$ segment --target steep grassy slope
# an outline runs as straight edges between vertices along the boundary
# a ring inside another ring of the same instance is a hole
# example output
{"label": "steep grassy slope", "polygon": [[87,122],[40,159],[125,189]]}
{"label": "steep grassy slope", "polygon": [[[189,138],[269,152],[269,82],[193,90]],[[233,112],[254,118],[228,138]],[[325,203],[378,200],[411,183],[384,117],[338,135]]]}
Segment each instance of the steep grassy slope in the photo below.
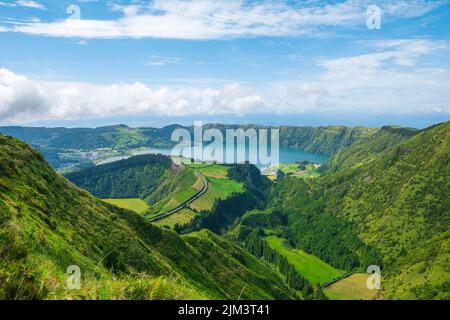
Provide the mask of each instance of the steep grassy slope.
{"label": "steep grassy slope", "polygon": [[449,298],[450,274],[450,244],[449,240],[450,230],[450,198],[448,192],[450,183],[450,121],[424,130],[410,138],[382,152],[366,165],[355,167],[322,177],[318,182],[320,186],[316,193],[326,205],[325,209],[354,224],[354,231],[365,243],[374,247],[382,258],[386,278],[385,285],[388,297],[407,298]]}
{"label": "steep grassy slope", "polygon": [[[317,247],[314,243],[331,235],[329,246],[339,234],[347,235],[342,240],[348,239],[350,232],[342,233],[343,228],[351,227],[351,233],[357,235],[365,245],[374,249],[381,263],[384,277],[383,285],[387,298],[449,298],[450,272],[449,265],[450,199],[448,195],[450,170],[450,121],[427,129],[377,154],[368,151],[368,159],[359,160],[355,166],[352,156],[348,165],[343,162],[342,169],[334,173],[327,174],[307,184],[303,182],[285,181],[285,192],[279,195],[283,201],[278,203],[284,207],[299,211],[290,213],[291,228],[302,230],[302,226],[311,230],[313,221],[319,222],[316,217],[333,217],[335,225],[334,229],[318,228],[317,239],[311,242],[303,236],[297,237],[297,245],[313,248]],[[375,139],[357,147],[362,150],[376,150],[379,141]],[[360,255],[360,245],[351,250],[358,256],[363,266],[371,262]],[[301,213],[309,212],[313,214],[307,221]]]}
{"label": "steep grassy slope", "polygon": [[405,299],[450,299],[450,217],[449,213],[450,199],[448,192],[450,185],[450,121],[418,132],[409,129],[385,128],[378,135],[336,155],[337,170],[311,180],[287,178],[271,188],[271,199],[265,211],[245,215],[237,221],[230,232],[236,239],[245,241],[251,232],[259,228],[261,236],[272,235],[287,238],[291,245],[313,254],[336,268],[348,271],[365,271],[368,265],[375,264],[380,265],[383,277],[382,284],[386,298]]}
{"label": "steep grassy slope", "polygon": [[148,216],[153,217],[167,212],[176,207],[196,194],[203,186],[203,179],[196,175],[194,171],[187,166],[174,164],[170,158],[163,155],[153,154],[145,155],[135,156],[128,159],[102,165],[71,173],[64,176],[79,187],[88,191],[95,196],[104,199],[111,199],[115,201],[123,202],[127,199],[137,198],[143,200],[149,204],[150,208],[145,212]]}
{"label": "steep grassy slope", "polygon": [[[249,299],[292,298],[291,294],[276,274],[241,248],[206,230],[181,237],[171,231],[162,229],[144,222],[138,215],[105,203],[82,191],[54,172],[39,153],[31,149],[25,143],[0,135],[0,298],[6,299],[43,298],[117,298],[132,299],[155,298],[235,298],[240,297]],[[78,265],[82,273],[82,290],[68,290],[65,286],[66,270],[69,265]]]}
{"label": "steep grassy slope", "polygon": [[172,163],[169,157],[161,155],[142,155],[123,160],[98,166],[77,172],[67,174],[65,177],[78,186],[88,191],[93,195],[100,198],[139,198],[144,199],[152,193],[164,179],[164,175],[171,166]]}
{"label": "steep grassy slope", "polygon": [[352,128],[341,126],[313,127],[296,127],[282,126],[280,129],[280,145],[293,148],[300,149],[310,152],[331,155],[335,154],[339,151],[349,146],[370,136],[378,131],[378,129],[359,127]]}
{"label": "steep grassy slope", "polygon": [[376,158],[379,153],[411,137],[419,132],[419,130],[411,128],[405,128],[393,126],[385,126],[375,133],[359,142],[354,144],[338,153],[323,165],[320,170],[322,172],[330,171],[334,172],[338,170],[352,168],[350,167],[368,165],[369,162]]}
{"label": "steep grassy slope", "polygon": [[181,204],[188,200],[199,192],[198,188],[200,185],[197,180],[203,180],[199,177],[196,174],[191,168],[184,166],[178,166],[166,172],[161,181],[152,193],[148,195],[145,199],[152,207],[148,216],[152,218],[165,213],[177,207]]}

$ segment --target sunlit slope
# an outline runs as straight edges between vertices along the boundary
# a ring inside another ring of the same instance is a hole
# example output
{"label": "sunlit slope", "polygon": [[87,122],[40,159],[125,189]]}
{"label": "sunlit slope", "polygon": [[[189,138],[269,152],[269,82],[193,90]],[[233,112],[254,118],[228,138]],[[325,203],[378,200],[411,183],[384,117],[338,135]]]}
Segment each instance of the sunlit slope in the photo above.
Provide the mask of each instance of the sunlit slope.
{"label": "sunlit slope", "polygon": [[320,171],[324,172],[329,171],[334,171],[360,166],[366,165],[371,161],[375,159],[379,153],[419,133],[419,130],[411,128],[405,128],[394,126],[385,126],[375,133],[359,142],[354,144],[340,152],[330,159],[321,167]]}
{"label": "sunlit slope", "polygon": [[[404,141],[389,148],[375,156],[370,155],[371,161],[362,161],[362,165],[356,166],[327,175],[319,179],[315,195],[323,204],[326,210],[352,223],[355,232],[367,244],[375,248],[379,253],[382,260],[385,278],[384,285],[388,297],[403,298],[449,298],[450,274],[449,266],[450,252],[450,217],[449,213],[450,199],[448,192],[450,183],[450,121],[424,130]],[[371,145],[366,145],[364,149],[371,149]],[[325,189],[326,197],[322,196]]]}
{"label": "sunlit slope", "polygon": [[[0,135],[0,283],[0,298],[91,298],[95,299],[110,298],[136,299],[163,298],[210,298],[283,299],[293,297],[275,273],[239,247],[207,231],[181,237],[171,231],[162,229],[145,222],[136,214],[116,207],[94,198],[88,193],[77,188],[55,172],[43,159],[41,155],[20,141]],[[69,265],[79,265],[82,275],[81,290],[68,290],[65,285],[67,277],[66,270]]]}

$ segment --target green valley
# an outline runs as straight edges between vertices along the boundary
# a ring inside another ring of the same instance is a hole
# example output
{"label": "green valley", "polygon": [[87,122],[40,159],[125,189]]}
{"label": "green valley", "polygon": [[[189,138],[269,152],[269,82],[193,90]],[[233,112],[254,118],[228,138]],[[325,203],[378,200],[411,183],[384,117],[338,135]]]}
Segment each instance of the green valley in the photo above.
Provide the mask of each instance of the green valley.
{"label": "green valley", "polygon": [[[0,135],[0,242],[1,246],[0,275],[1,286],[0,295],[1,299],[53,299],[65,298],[86,299],[141,299],[182,298],[235,299],[240,296],[247,299],[285,299],[295,297],[278,275],[238,246],[205,230],[181,237],[172,231],[161,229],[146,222],[138,215],[96,199],[86,192],[77,188],[52,170],[39,154],[20,141]],[[67,278],[66,269],[72,265],[77,265],[82,271],[83,290],[71,291],[64,285]]]}
{"label": "green valley", "polygon": [[343,272],[336,269],[321,260],[320,259],[301,250],[290,247],[286,240],[275,236],[267,236],[266,240],[270,247],[277,251],[283,256],[287,258],[288,262],[294,266],[297,272],[308,280],[312,285],[318,285],[326,283],[342,276]]}
{"label": "green valley", "polygon": [[[252,164],[226,165],[173,160],[163,154],[138,155],[126,159],[82,169],[66,174],[66,178],[84,190],[75,187],[47,165],[42,155],[18,140],[1,136],[0,172],[1,244],[7,249],[1,250],[0,280],[8,284],[0,293],[5,298],[41,298],[150,299],[154,298],[229,299],[240,297],[253,299],[448,299],[450,281],[448,239],[450,222],[447,209],[450,205],[448,196],[450,151],[450,121],[422,130],[390,126],[374,129],[335,127],[322,127],[316,130],[285,127],[282,134],[283,144],[301,148],[310,143],[312,150],[334,154],[322,167],[310,161],[281,164],[275,179],[269,179]],[[100,129],[102,139],[91,137],[97,147],[105,146],[105,141],[114,141],[124,147],[132,137],[133,145],[139,145],[160,130],[141,129],[135,132],[125,126]],[[75,293],[60,285],[65,276],[65,267],[75,263],[86,272],[84,289]],[[63,129],[48,131],[17,129],[25,135],[34,135],[42,141],[71,141],[61,137]],[[380,266],[382,274],[382,290],[368,290],[366,268],[371,265]],[[165,128],[154,143],[165,141],[169,128]],[[231,126],[213,125],[223,131]],[[111,135],[108,130],[119,131]]]}

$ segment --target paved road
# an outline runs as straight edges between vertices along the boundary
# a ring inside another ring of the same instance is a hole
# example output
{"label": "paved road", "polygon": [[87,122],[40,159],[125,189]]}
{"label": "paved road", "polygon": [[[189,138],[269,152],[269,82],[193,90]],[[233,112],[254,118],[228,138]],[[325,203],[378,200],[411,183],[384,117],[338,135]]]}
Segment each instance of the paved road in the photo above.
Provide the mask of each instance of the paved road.
{"label": "paved road", "polygon": [[196,171],[197,176],[201,178],[203,180],[204,184],[202,189],[195,195],[177,207],[173,209],[166,213],[149,220],[149,221],[154,222],[161,220],[181,210],[202,196],[208,189],[208,183],[206,179],[201,173],[197,172]]}

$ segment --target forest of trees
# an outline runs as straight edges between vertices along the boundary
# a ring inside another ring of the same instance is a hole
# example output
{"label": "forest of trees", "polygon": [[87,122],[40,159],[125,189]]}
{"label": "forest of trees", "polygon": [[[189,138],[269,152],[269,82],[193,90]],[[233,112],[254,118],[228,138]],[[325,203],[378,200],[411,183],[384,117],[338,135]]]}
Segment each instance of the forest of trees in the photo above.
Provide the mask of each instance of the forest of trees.
{"label": "forest of trees", "polygon": [[259,228],[252,231],[243,244],[247,250],[258,258],[261,258],[272,265],[277,268],[279,272],[283,275],[287,284],[294,289],[301,292],[304,299],[326,299],[326,296],[322,293],[320,288],[314,288],[305,278],[298,274],[293,265],[289,263],[285,257],[279,254],[276,250],[272,249],[264,238],[265,235],[262,229]]}
{"label": "forest of trees", "polygon": [[143,155],[133,157],[129,159],[98,166],[66,175],[66,178],[78,186],[89,191],[93,195],[100,198],[140,198],[145,199],[157,186],[160,183],[165,171],[170,168],[172,162],[169,157],[161,155]]}

